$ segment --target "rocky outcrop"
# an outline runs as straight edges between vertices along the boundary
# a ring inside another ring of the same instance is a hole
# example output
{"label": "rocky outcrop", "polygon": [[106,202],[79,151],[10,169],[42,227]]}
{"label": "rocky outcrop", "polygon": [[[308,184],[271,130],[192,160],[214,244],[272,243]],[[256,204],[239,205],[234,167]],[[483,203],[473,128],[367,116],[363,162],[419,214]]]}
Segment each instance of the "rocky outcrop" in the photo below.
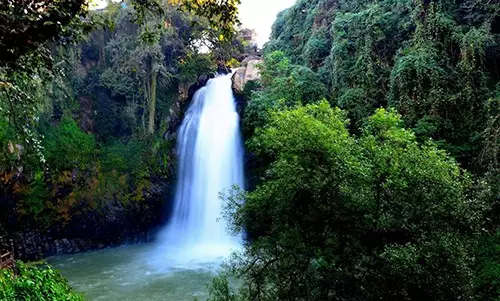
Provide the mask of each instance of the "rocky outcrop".
{"label": "rocky outcrop", "polygon": [[0,236],[5,232],[14,243],[14,252],[16,259],[28,261],[38,260],[54,255],[69,254],[99,249],[126,244],[152,241],[155,236],[156,230],[160,228],[171,211],[171,204],[167,201],[173,189],[161,176],[151,176],[150,181],[150,186],[143,190],[145,198],[140,202],[112,199],[102,203],[98,208],[89,208],[85,202],[75,205],[75,209],[70,212],[71,219],[54,223],[47,228],[41,229],[27,226],[20,220],[13,220],[10,225],[10,229],[0,230]]}
{"label": "rocky outcrop", "polygon": [[247,82],[260,79],[260,71],[257,66],[263,62],[259,57],[249,57],[242,62],[243,66],[237,69],[232,78],[233,82],[233,90],[237,93],[242,93]]}
{"label": "rocky outcrop", "polygon": [[112,240],[108,241],[96,239],[80,238],[55,238],[48,233],[44,234],[33,231],[19,232],[14,234],[14,241],[15,249],[14,253],[16,258],[27,261],[37,260],[56,255],[71,254],[121,245],[125,243],[139,243],[151,241],[153,238],[153,231],[144,232],[131,235],[125,239],[121,240]]}
{"label": "rocky outcrop", "polygon": [[185,113],[192,98],[197,90],[206,85],[207,81],[215,76],[215,74],[204,74],[198,76],[196,82],[186,83],[179,83],[178,88],[178,96],[176,100],[172,103],[169,109],[169,113],[167,119],[166,118],[167,130],[162,137],[167,140],[174,140],[178,129],[180,126]]}

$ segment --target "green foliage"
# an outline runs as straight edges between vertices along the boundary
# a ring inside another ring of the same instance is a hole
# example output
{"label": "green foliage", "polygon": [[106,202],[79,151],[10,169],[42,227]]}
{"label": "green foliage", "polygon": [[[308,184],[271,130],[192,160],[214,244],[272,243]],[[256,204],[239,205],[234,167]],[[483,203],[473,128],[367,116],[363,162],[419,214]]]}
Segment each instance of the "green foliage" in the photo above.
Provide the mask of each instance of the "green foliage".
{"label": "green foliage", "polygon": [[46,182],[41,172],[37,172],[33,180],[29,185],[27,189],[23,194],[21,203],[18,209],[22,216],[27,216],[41,229],[45,229],[50,226],[53,221],[54,217],[51,211],[47,207],[47,202],[51,196],[46,186]]}
{"label": "green foliage", "polygon": [[259,80],[250,80],[252,81],[248,81],[245,85],[242,92],[243,97],[248,101],[250,101],[252,98],[252,94],[262,88],[262,86]]}
{"label": "green foliage", "polygon": [[[82,40],[91,30],[95,30],[92,36],[99,40],[95,45],[99,49],[93,49],[100,68],[107,66],[106,42],[112,37],[119,39],[123,37],[119,30],[114,34],[115,29],[124,29],[124,23],[128,23],[125,34],[136,44],[141,46],[139,51],[133,47],[122,47],[122,63],[126,62],[125,68],[113,68],[102,73],[102,86],[132,99],[130,107],[148,106],[149,119],[148,130],[151,134],[155,130],[156,106],[156,87],[167,84],[172,77],[171,70],[176,70],[178,58],[186,55],[186,48],[194,49],[193,45],[195,41],[206,40],[203,34],[216,32],[217,46],[227,45],[234,33],[233,25],[238,24],[237,9],[239,0],[218,2],[182,0],[149,1],[135,0],[125,8],[118,4],[109,3],[108,8],[104,12],[88,13],[87,0],[68,0],[66,1],[35,1],[27,2],[5,1],[0,4],[1,45],[0,62],[0,109],[5,110],[23,140],[33,140],[33,145],[27,145],[26,149],[33,148],[43,162],[39,144],[40,140],[33,131],[35,117],[40,115],[40,107],[43,99],[32,93],[36,85],[58,85],[61,77],[66,77],[59,67],[66,64],[67,57],[58,58],[57,52],[61,52],[60,45],[68,46]],[[79,85],[86,91],[75,91],[80,95],[95,92],[81,81],[81,74],[89,71],[87,67],[95,62],[84,59],[80,60],[86,66],[78,66],[78,56],[71,59]],[[137,104],[137,95],[140,91],[145,95],[144,104]],[[137,25],[135,34],[131,34],[131,25]],[[61,87],[52,87],[53,92],[61,92]],[[175,65],[167,69],[162,62]],[[162,54],[171,54],[175,54],[165,58]],[[160,73],[158,84],[156,71]],[[59,101],[54,99],[54,108]],[[150,48],[140,44],[149,44]]]}
{"label": "green foliage", "polygon": [[31,300],[44,301],[84,301],[83,296],[78,293],[74,292],[66,280],[56,271],[49,266],[37,266],[25,264],[18,261],[15,273],[6,269],[0,270],[0,300],[9,301],[27,301]]}
{"label": "green foliage", "polygon": [[176,6],[182,10],[206,19],[209,23],[211,29],[215,31],[220,31],[220,39],[223,40],[232,38],[235,32],[235,25],[239,25],[238,12],[238,6],[241,0],[217,1],[178,0],[132,0],[131,2],[135,7],[137,11],[137,14],[134,21],[142,22],[153,14],[161,14],[170,9],[172,5]]}
{"label": "green foliage", "polygon": [[9,133],[13,143],[19,143],[30,156],[38,156],[38,161],[43,163],[44,159],[42,152],[40,138],[38,134],[34,129],[37,123],[38,119],[36,115],[40,112],[41,103],[40,99],[46,95],[43,90],[46,81],[37,77],[40,76],[45,76],[49,77],[50,75],[45,67],[34,68],[33,73],[29,72],[20,71],[14,74],[4,74],[0,67],[0,118],[8,121],[9,127]]}
{"label": "green foliage", "polygon": [[150,171],[154,174],[159,174],[167,178],[170,178],[174,176],[171,169],[171,165],[173,158],[171,158],[171,153],[173,149],[175,149],[175,141],[166,140],[162,138],[158,138],[153,141],[151,151],[147,159],[148,164]]}
{"label": "green foliage", "polygon": [[[190,77],[210,63],[207,56],[199,55],[191,48],[194,42],[207,27],[191,24],[195,16],[168,6],[164,15],[153,15],[141,24],[132,23],[137,13],[130,5],[124,8],[117,3],[102,11],[89,13],[89,18],[100,25],[85,39],[73,47],[61,48],[57,42],[51,46],[50,51],[40,43],[41,51],[52,56],[47,62],[54,62],[52,67],[40,58],[22,54],[19,60],[28,69],[10,71],[0,66],[0,113],[3,126],[0,131],[2,191],[5,195],[0,202],[3,211],[0,223],[11,231],[51,229],[53,235],[72,235],[71,223],[86,214],[97,216],[111,207],[122,206],[124,219],[139,214],[133,210],[145,210],[145,216],[151,216],[143,202],[153,196],[149,192],[153,176],[171,176],[171,146],[157,142],[161,129],[158,120],[170,119],[172,102],[177,100],[178,84],[184,74]],[[197,62],[190,62],[193,69],[180,75],[181,58],[191,57]],[[152,27],[158,28],[154,32],[156,39],[150,44],[143,42],[142,35]],[[153,128],[154,136],[146,137],[149,128]],[[163,198],[157,198],[156,206],[163,202]]]}
{"label": "green foliage", "polygon": [[76,168],[84,169],[90,165],[95,157],[96,151],[96,142],[94,136],[86,133],[81,130],[73,119],[67,117],[62,119],[58,125],[54,126],[48,126],[44,129],[42,129],[42,133],[45,137],[43,144],[48,166],[58,171],[69,170]]}
{"label": "green foliage", "polygon": [[338,14],[332,24],[332,45],[330,54],[320,72],[331,87],[334,103],[347,110],[350,118],[359,127],[363,119],[372,114],[375,109],[385,104],[386,95],[384,89],[387,85],[392,57],[400,45],[401,41],[407,34],[408,11],[405,1],[389,1],[377,3],[369,3],[351,11],[347,9]]}
{"label": "green foliage", "polygon": [[208,288],[211,297],[206,301],[235,301],[240,300],[238,297],[231,289],[229,281],[224,276],[218,276],[213,279]]}
{"label": "green foliage", "polygon": [[[216,70],[216,63],[223,63],[229,60],[238,44],[238,40],[220,41],[218,37],[220,31],[211,30],[207,20],[168,5],[163,7],[161,16],[154,14],[140,25],[133,23],[139,12],[131,6],[112,13],[100,12],[95,15],[104,18],[109,17],[114,23],[114,29],[106,28],[94,32],[86,43],[81,44],[81,62],[76,61],[73,76],[78,77],[83,76],[83,83],[75,93],[79,95],[86,95],[93,100],[97,108],[96,129],[98,136],[119,138],[132,135],[158,134],[161,126],[159,121],[167,119],[172,102],[187,96],[177,93],[197,80],[199,75],[208,74]],[[199,52],[200,45],[208,46],[211,53],[205,54]]]}
{"label": "green foliage", "polygon": [[[24,65],[23,58],[30,55],[37,56],[36,51],[47,45],[47,42],[59,41],[72,36],[79,32],[76,27],[71,27],[77,24],[81,25],[78,21],[86,15],[85,5],[85,1],[79,0],[70,0],[68,1],[36,1],[16,3],[15,1],[3,1],[0,4],[0,67],[19,68],[24,69],[30,67]],[[42,49],[41,53],[45,54],[46,49]]]}
{"label": "green foliage", "polygon": [[179,77],[181,82],[191,83],[196,81],[199,75],[203,74],[207,74],[216,70],[215,65],[212,59],[209,55],[203,54],[197,54],[193,55],[189,54],[185,59],[180,62],[179,71]]}
{"label": "green foliage", "polygon": [[312,66],[313,68],[317,67],[322,64],[322,60],[327,57],[330,51],[330,46],[328,42],[328,31],[326,27],[322,27],[321,29],[314,31],[312,36],[306,43],[304,48],[304,52],[303,56],[305,61],[308,66]]}
{"label": "green foliage", "polygon": [[[273,28],[271,39],[263,51],[267,56],[279,49],[287,66],[296,64],[309,67],[317,74],[328,91],[326,95],[330,103],[343,109],[350,122],[349,131],[357,135],[354,152],[359,152],[369,168],[371,192],[379,195],[381,201],[376,213],[369,211],[352,211],[342,214],[362,221],[368,216],[376,219],[381,232],[389,236],[382,252],[376,248],[370,253],[359,251],[360,243],[346,240],[347,232],[335,232],[345,221],[333,224],[320,235],[311,235],[314,225],[327,218],[320,215],[311,217],[309,225],[303,226],[296,232],[304,236],[342,238],[332,249],[345,245],[352,251],[361,254],[356,265],[348,269],[336,256],[327,276],[314,270],[310,278],[323,280],[312,285],[328,294],[328,289],[334,286],[329,295],[306,295],[292,294],[297,299],[367,300],[371,298],[413,300],[471,299],[488,300],[498,298],[496,269],[499,261],[494,254],[498,243],[494,238],[499,228],[499,122],[498,100],[499,64],[499,11],[489,1],[427,1],[303,0],[279,14]],[[272,294],[286,288],[289,280],[297,287],[311,281],[279,278],[276,274],[307,274],[309,262],[303,270],[290,272],[292,264],[273,268],[276,253],[281,255],[281,245],[274,249],[258,240],[250,239],[248,252],[233,263],[242,270],[248,269],[243,297],[259,295],[254,290],[270,291],[269,299],[292,299],[290,295],[278,296]],[[256,128],[274,127],[270,111],[284,109],[290,106],[266,97],[275,82],[286,86],[286,76],[276,72],[267,79],[262,77],[262,91],[254,93],[246,113],[245,125]],[[255,235],[280,239],[288,234],[272,236],[279,215],[290,215],[289,210],[266,216],[275,207],[259,196],[251,215],[236,214],[235,220],[244,228],[263,221],[264,225],[254,231]],[[342,181],[331,182],[332,188],[318,188],[309,182],[318,168],[329,170],[329,174],[316,176],[326,182],[332,172],[352,177],[347,168],[336,170],[311,164],[309,175],[300,180],[306,191],[294,199],[310,204],[311,190],[325,192],[321,198],[325,203],[335,187],[342,187]],[[284,180],[275,186],[283,190],[294,181],[272,165],[268,173],[261,173],[261,184],[244,198],[252,204],[251,199],[265,188],[276,200],[281,193],[266,184],[280,175]],[[266,151],[260,151],[255,159],[261,165],[278,161]],[[456,221],[466,203],[473,206],[461,227]],[[461,170],[436,148],[445,150],[470,172],[471,176]],[[293,133],[291,145],[299,144],[297,140],[303,134],[294,131],[297,122],[287,130]],[[394,107],[402,116],[397,118],[392,111],[379,111],[381,107]],[[430,227],[408,220],[405,216],[426,220]],[[315,253],[311,260],[321,266],[326,262]],[[293,154],[298,158],[307,157],[309,149]],[[368,228],[364,225],[354,227],[362,234]],[[306,255],[300,254],[289,260],[305,260]],[[413,231],[415,227],[422,227],[419,239]],[[367,237],[378,237],[372,233],[359,236],[360,241]],[[442,227],[432,222],[441,219],[441,224],[452,223]],[[310,251],[322,255],[336,251]],[[290,176],[300,174],[297,170],[289,169]],[[349,262],[352,255],[338,257]],[[291,155],[282,162],[294,162]],[[296,239],[290,246],[301,245]],[[265,266],[269,272],[256,270]],[[331,152],[315,150],[313,154]],[[252,206],[244,204],[242,212]],[[402,130],[402,124],[413,130]],[[439,256],[451,259],[445,263]],[[399,286],[401,282],[409,283],[406,287]],[[357,293],[349,296],[349,289]],[[474,232],[482,226],[483,232]],[[440,216],[431,217],[433,211]]]}
{"label": "green foliage", "polygon": [[[240,45],[233,35],[239,1],[125,1],[126,5],[109,2],[105,10],[87,12],[87,1],[79,0],[49,1],[8,1],[0,3],[0,151],[0,228],[12,232],[30,231],[41,233],[50,230],[50,237],[101,239],[103,243],[119,242],[132,232],[143,231],[159,222],[159,210],[165,201],[162,192],[166,179],[172,176],[172,144],[160,137],[182,112],[180,105],[187,95],[178,95],[202,74],[215,70],[215,58],[233,53]],[[199,45],[205,42],[211,42],[211,54],[199,54]],[[108,226],[126,225],[129,229],[107,230]]]}
{"label": "green foliage", "polygon": [[79,39],[89,28],[86,18],[85,1],[79,0],[57,1],[36,1],[1,1],[0,6],[0,49],[0,106],[1,114],[7,116],[16,133],[16,139],[23,141],[24,150],[28,153],[37,155],[39,161],[44,162],[43,155],[40,148],[40,139],[35,131],[37,116],[43,103],[42,99],[47,93],[46,86],[50,83],[54,76],[53,70],[60,71],[53,64],[53,55],[51,47],[62,45],[66,46]]}
{"label": "green foliage", "polygon": [[456,157],[466,167],[484,172],[479,164],[481,132],[486,128],[485,124],[488,99],[494,94],[495,86],[499,79],[498,72],[498,12],[486,1],[441,2],[437,1],[357,1],[314,0],[310,1],[299,1],[292,7],[280,13],[273,27],[272,39],[265,48],[265,53],[281,50],[289,59],[290,63],[304,65],[317,72],[329,91],[328,95],[330,102],[346,110],[355,131],[360,127],[364,119],[372,114],[377,108],[389,105],[399,110],[408,126],[415,129],[420,139],[432,138]]}
{"label": "green foliage", "polygon": [[[91,21],[87,20],[87,1],[81,0],[68,0],[64,1],[33,1],[28,3],[11,1],[5,1],[0,4],[0,49],[0,67],[8,66],[14,70],[18,68],[31,68],[23,63],[28,56],[45,56],[50,61],[49,51],[46,46],[51,42],[60,42],[65,43],[74,39],[80,38],[82,34],[93,28],[103,24],[112,25],[113,21],[106,18],[97,18]],[[220,2],[210,1],[176,0],[158,1],[131,0],[136,12],[133,21],[141,23],[156,16],[166,14],[172,5],[179,5],[180,9],[191,13],[207,20],[213,30],[220,30],[222,39],[230,39],[234,34],[234,26],[239,24],[238,15],[238,8],[239,0],[224,1]],[[114,14],[119,6],[111,4],[110,14]]]}
{"label": "green foliage", "polygon": [[[474,28],[463,27],[460,31],[456,20],[443,13],[444,7],[434,3],[428,10],[430,14],[422,21],[416,22],[417,28],[411,41],[412,46],[402,49],[395,63],[391,76],[391,84],[389,96],[389,101],[403,113],[408,124],[418,128],[432,118],[432,126],[423,132],[424,136],[445,140],[444,146],[462,161],[470,161],[470,156],[478,156],[477,137],[481,129],[485,127],[484,120],[487,99],[491,93],[488,89],[488,78],[484,64],[485,52],[488,47],[492,45],[492,36],[484,27]],[[444,56],[443,51],[451,47],[460,48],[460,57],[452,55]],[[435,32],[441,33],[436,37]]]}
{"label": "green foliage", "polygon": [[[344,112],[323,101],[318,104],[303,106],[272,113],[268,125],[258,131],[248,145],[256,155],[268,158],[270,163],[261,183],[252,191],[242,194],[236,193],[228,197],[234,230],[238,232],[248,231],[251,238],[243,252],[232,259],[230,269],[244,281],[238,294],[239,300],[431,300],[471,299],[473,294],[470,250],[474,233],[478,230],[484,205],[468,195],[471,184],[469,176],[460,169],[455,161],[429,143],[418,143],[412,131],[402,128],[401,115],[381,109],[366,121],[360,137],[353,137],[347,130],[348,123]],[[230,300],[224,285],[211,295],[214,300]]]}
{"label": "green foliage", "polygon": [[262,82],[266,90],[264,90],[265,97],[276,101],[283,100],[287,105],[291,105],[303,103],[305,104],[313,102],[324,97],[326,93],[324,86],[320,82],[318,77],[309,68],[298,65],[291,64],[289,60],[282,51],[277,51],[265,56],[262,74]]}
{"label": "green foliage", "polygon": [[500,300],[500,231],[484,237],[480,242],[478,256],[478,263],[476,267],[477,283],[479,294],[479,300],[489,300],[496,301]]}
{"label": "green foliage", "polygon": [[133,51],[140,44],[132,36],[122,35],[124,36],[119,36],[108,43],[105,48],[111,57],[111,62],[110,67],[102,71],[100,78],[101,84],[105,87],[111,90],[113,94],[123,96],[129,99],[139,98],[138,97],[140,87],[139,66],[135,65],[137,58],[132,58],[137,54]]}
{"label": "green foliage", "polygon": [[288,58],[280,51],[276,51],[268,54],[264,57],[264,61],[261,72],[261,81],[264,89],[253,94],[252,99],[245,111],[245,118],[244,122],[245,130],[250,133],[256,128],[261,127],[265,124],[269,115],[268,113],[270,109],[281,107],[288,107],[300,104],[306,104],[314,102],[326,96],[326,89],[317,76],[313,71],[306,67],[291,64]]}
{"label": "green foliage", "polygon": [[144,173],[144,169],[146,164],[145,159],[145,151],[148,147],[145,141],[141,141],[134,139],[124,142],[118,141],[110,142],[101,149],[102,156],[101,165],[103,172],[110,172],[114,170],[122,174],[140,175]]}
{"label": "green foliage", "polygon": [[13,141],[15,141],[15,133],[12,128],[6,120],[0,120],[0,149],[3,151],[0,151],[0,168],[3,170],[7,170],[16,160],[16,156],[14,152],[15,151]]}

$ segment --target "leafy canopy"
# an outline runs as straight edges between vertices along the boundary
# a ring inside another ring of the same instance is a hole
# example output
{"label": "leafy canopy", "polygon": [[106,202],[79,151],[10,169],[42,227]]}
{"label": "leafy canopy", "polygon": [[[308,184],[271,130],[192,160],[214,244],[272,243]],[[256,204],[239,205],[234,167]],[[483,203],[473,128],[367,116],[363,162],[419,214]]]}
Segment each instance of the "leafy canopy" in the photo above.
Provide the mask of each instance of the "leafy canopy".
{"label": "leafy canopy", "polygon": [[306,104],[315,102],[320,99],[326,97],[327,92],[325,86],[321,83],[320,79],[310,68],[299,65],[295,65],[291,63],[289,58],[281,51],[275,51],[265,55],[263,64],[260,66],[261,70],[261,82],[264,88],[257,91],[251,96],[252,99],[245,110],[244,126],[247,133],[253,133],[254,129],[263,126],[267,121],[270,109],[284,108],[301,104]]}
{"label": "leafy canopy", "polygon": [[317,103],[272,113],[268,125],[257,130],[253,139],[249,142],[250,150],[260,157],[267,157],[269,163],[259,185],[252,191],[244,193],[236,191],[228,196],[228,214],[232,220],[236,232],[247,232],[249,237],[244,250],[229,262],[229,269],[244,281],[237,293],[231,291],[220,278],[213,285],[213,300],[432,300],[470,299],[473,295],[469,253],[471,238],[480,225],[481,203],[467,195],[471,182],[455,161],[431,144],[418,143],[413,132],[402,127],[401,116],[392,111],[380,109],[366,121],[359,138],[348,133],[345,112],[333,108],[325,101]]}

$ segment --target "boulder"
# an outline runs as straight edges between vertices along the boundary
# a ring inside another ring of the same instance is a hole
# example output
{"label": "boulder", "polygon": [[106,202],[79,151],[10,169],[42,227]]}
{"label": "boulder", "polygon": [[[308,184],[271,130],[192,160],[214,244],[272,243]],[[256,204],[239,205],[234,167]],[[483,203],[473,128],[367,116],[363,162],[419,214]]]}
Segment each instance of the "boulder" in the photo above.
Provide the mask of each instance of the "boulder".
{"label": "boulder", "polygon": [[260,79],[260,71],[257,65],[263,62],[258,58],[253,58],[251,59],[246,59],[243,61],[244,67],[237,68],[232,77],[233,83],[233,90],[237,93],[241,93],[247,82]]}

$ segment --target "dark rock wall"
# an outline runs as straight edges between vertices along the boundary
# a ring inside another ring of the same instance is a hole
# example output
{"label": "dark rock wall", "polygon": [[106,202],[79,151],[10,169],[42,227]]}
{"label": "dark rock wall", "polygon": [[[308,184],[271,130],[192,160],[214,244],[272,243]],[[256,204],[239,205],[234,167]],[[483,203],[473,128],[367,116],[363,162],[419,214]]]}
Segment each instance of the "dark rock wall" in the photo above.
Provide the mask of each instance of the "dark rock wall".
{"label": "dark rock wall", "polygon": [[146,197],[144,201],[136,202],[130,201],[126,203],[116,199],[108,201],[105,206],[95,209],[90,208],[84,204],[77,211],[72,213],[71,219],[67,223],[55,225],[48,229],[34,229],[24,226],[19,222],[11,224],[9,228],[1,231],[9,233],[8,237],[13,240],[16,259],[29,261],[42,259],[49,256],[75,253],[131,243],[150,242],[154,240],[156,231],[168,219],[171,184],[160,178],[152,180],[152,185],[145,193]]}

